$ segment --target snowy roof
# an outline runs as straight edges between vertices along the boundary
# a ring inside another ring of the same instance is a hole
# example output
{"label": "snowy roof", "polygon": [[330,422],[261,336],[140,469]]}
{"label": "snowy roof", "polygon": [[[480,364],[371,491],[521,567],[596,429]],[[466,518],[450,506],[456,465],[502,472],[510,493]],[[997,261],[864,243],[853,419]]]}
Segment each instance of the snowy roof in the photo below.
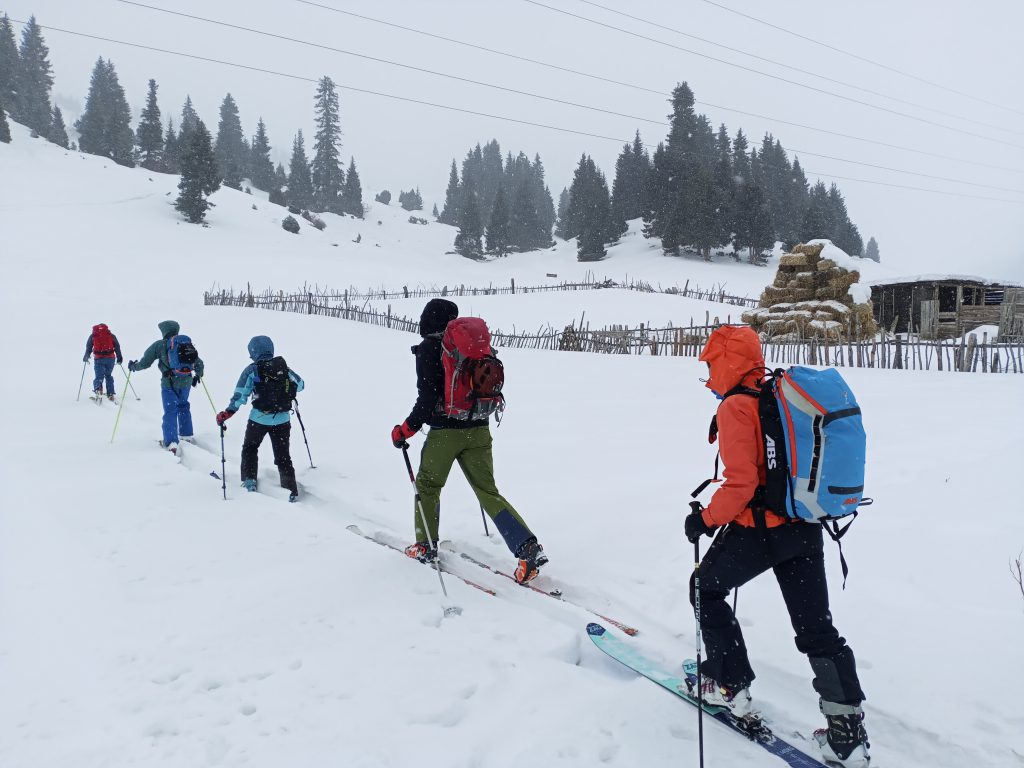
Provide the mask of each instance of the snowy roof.
{"label": "snowy roof", "polygon": [[925,282],[952,281],[979,283],[985,285],[1003,287],[1024,287],[1020,282],[994,280],[974,275],[956,274],[936,274],[905,275],[867,281],[867,285],[872,286],[892,285]]}

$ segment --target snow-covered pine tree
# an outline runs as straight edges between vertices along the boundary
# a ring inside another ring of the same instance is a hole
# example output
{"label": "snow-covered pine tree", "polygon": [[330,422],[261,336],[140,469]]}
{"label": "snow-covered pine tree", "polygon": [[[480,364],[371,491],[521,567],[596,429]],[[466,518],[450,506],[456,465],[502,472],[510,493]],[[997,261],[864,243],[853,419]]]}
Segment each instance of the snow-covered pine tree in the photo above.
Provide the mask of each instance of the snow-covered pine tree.
{"label": "snow-covered pine tree", "polygon": [[191,145],[192,134],[200,121],[199,117],[194,108],[191,99],[188,94],[183,105],[180,118],[177,138],[178,150],[178,163],[180,167],[180,156],[184,152],[185,148]]}
{"label": "snow-covered pine tree", "polygon": [[18,65],[16,83],[16,96],[12,111],[12,117],[36,132],[39,136],[47,136],[52,118],[50,95],[53,83],[52,66],[48,58],[49,50],[45,43],[40,27],[33,14],[23,30],[18,56]]}
{"label": "snow-covered pine tree", "polygon": [[354,161],[354,157],[350,157],[350,165],[346,174],[341,197],[342,212],[362,219],[364,215],[364,208],[362,194],[361,181]]}
{"label": "snow-covered pine tree", "polygon": [[760,187],[751,183],[745,183],[740,186],[736,197],[734,213],[732,218],[733,236],[733,245],[737,252],[743,248],[748,248],[748,261],[753,264],[760,263],[760,254],[765,249],[771,248],[774,244],[774,229],[767,204]]}
{"label": "snow-covered pine tree", "polygon": [[399,199],[399,203],[403,209],[409,211],[422,210],[423,204],[418,188],[407,191],[400,190]]}
{"label": "snow-covered pine tree", "polygon": [[479,199],[481,210],[485,218],[489,217],[494,205],[494,201],[499,187],[502,183],[503,169],[501,150],[497,140],[493,139],[482,147],[479,171],[481,176],[478,180]]}
{"label": "snow-covered pine tree", "polygon": [[165,135],[163,141],[162,161],[160,170],[166,173],[179,173],[179,157],[180,153],[179,144],[179,139],[174,128],[173,119],[169,118]]}
{"label": "snow-covered pine tree", "polygon": [[315,98],[315,115],[316,129],[314,141],[314,155],[311,168],[311,175],[313,190],[314,206],[319,211],[341,212],[341,204],[340,197],[344,183],[344,175],[340,162],[341,134],[339,100],[335,84],[330,77],[324,76],[319,80]]}
{"label": "snow-covered pine tree", "polygon": [[131,112],[123,88],[119,82],[113,62],[100,57],[94,65],[84,111],[75,126],[80,135],[79,149],[84,152],[110,158],[118,164],[130,167],[134,166],[135,135],[131,128]]}
{"label": "snow-covered pine tree", "polygon": [[462,194],[456,162],[453,158],[451,165],[449,180],[443,209],[438,219],[440,223],[448,224],[453,226],[457,226],[460,218],[459,206]]}
{"label": "snow-covered pine tree", "polygon": [[874,236],[871,236],[868,241],[864,255],[863,257],[879,263],[880,261],[880,254],[877,242]]}
{"label": "snow-covered pine tree", "polygon": [[0,100],[0,142],[5,143],[11,143],[12,139],[9,126],[6,115],[4,106],[2,100]]}
{"label": "snow-covered pine tree", "polygon": [[227,93],[221,104],[215,151],[218,165],[225,186],[240,190],[245,168],[247,151],[244,144],[244,137],[237,105],[231,94]]}
{"label": "snow-covered pine tree", "polygon": [[279,162],[275,169],[275,182],[277,187],[280,188],[287,186],[288,182],[288,176],[282,163]]}
{"label": "snow-covered pine tree", "polygon": [[564,239],[570,239],[574,234],[568,234],[566,218],[570,202],[570,194],[567,188],[563,188],[560,194],[559,199],[556,218],[556,226],[554,231],[557,236]]}
{"label": "snow-covered pine tree", "polygon": [[197,120],[190,133],[190,144],[182,148],[181,157],[181,178],[178,185],[179,193],[174,207],[191,223],[201,223],[204,219],[209,205],[207,197],[220,188],[221,174],[213,148],[211,135],[201,120]]}
{"label": "snow-covered pine tree", "polygon": [[270,157],[271,148],[264,120],[261,116],[258,121],[256,134],[253,139],[251,151],[251,179],[254,187],[265,191],[272,191],[275,187],[275,169]]}
{"label": "snow-covered pine tree", "polygon": [[590,156],[584,154],[581,158],[574,175],[573,183],[569,191],[570,201],[567,209],[566,222],[577,238],[577,257],[579,261],[596,261],[604,258],[606,254],[605,244],[618,236],[617,228],[612,218],[610,197],[606,181]]}
{"label": "snow-covered pine tree", "polygon": [[833,230],[833,223],[828,196],[828,192],[823,182],[819,180],[810,191],[808,202],[801,224],[801,234],[799,239],[804,242],[821,238],[829,238]]}
{"label": "snow-covered pine tree", "polygon": [[434,203],[432,212],[432,216],[433,216],[435,220],[439,220],[439,216],[440,216],[436,203]]}
{"label": "snow-covered pine tree", "polygon": [[722,245],[731,242],[733,223],[733,212],[736,195],[736,184],[732,164],[732,145],[724,122],[720,127],[716,140],[718,151],[718,159],[713,171],[713,184],[717,207],[712,211],[715,245]]}
{"label": "snow-covered pine tree", "polygon": [[506,256],[510,250],[510,211],[503,186],[499,185],[496,192],[486,231],[486,241],[487,251],[496,256]]}
{"label": "snow-covered pine tree", "polygon": [[738,187],[751,181],[751,175],[750,158],[748,154],[749,145],[746,137],[740,127],[737,132],[732,144],[733,151],[732,160],[732,166],[735,180]]}
{"label": "snow-covered pine tree", "polygon": [[50,130],[47,136],[48,140],[57,145],[66,149],[69,148],[69,140],[62,112],[58,106],[54,105]]}
{"label": "snow-covered pine tree", "polygon": [[313,204],[313,187],[311,179],[310,169],[305,150],[301,128],[294,139],[288,181],[287,200],[290,205],[303,209],[310,209]]}
{"label": "snow-covered pine tree", "polygon": [[6,104],[8,109],[13,109],[15,103],[17,90],[17,79],[20,66],[20,59],[13,26],[5,13],[0,19],[0,103]]}
{"label": "snow-covered pine tree", "polygon": [[137,141],[141,158],[141,167],[151,171],[162,171],[164,167],[163,151],[164,147],[164,139],[161,114],[157,101],[157,94],[158,86],[155,79],[149,79],[148,84],[147,101],[145,107],[142,111],[137,131]]}
{"label": "snow-covered pine tree", "polygon": [[473,175],[465,179],[462,185],[463,197],[459,206],[460,219],[459,224],[459,231],[455,238],[454,245],[456,251],[463,256],[472,259],[480,259],[482,254],[482,245],[481,241],[482,231],[480,223],[481,219]]}

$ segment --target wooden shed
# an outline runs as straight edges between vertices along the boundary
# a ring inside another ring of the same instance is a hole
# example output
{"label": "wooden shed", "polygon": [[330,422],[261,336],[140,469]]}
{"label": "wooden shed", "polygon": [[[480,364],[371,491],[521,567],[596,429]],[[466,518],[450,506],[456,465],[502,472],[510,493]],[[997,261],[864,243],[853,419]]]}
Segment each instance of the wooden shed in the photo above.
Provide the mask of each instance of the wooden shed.
{"label": "wooden shed", "polygon": [[878,281],[871,284],[874,317],[879,325],[889,331],[919,333],[924,339],[940,339],[957,338],[982,325],[1000,326],[1000,341],[1014,341],[1024,338],[1024,289],[1019,284],[994,282],[977,277],[953,276],[923,276]]}

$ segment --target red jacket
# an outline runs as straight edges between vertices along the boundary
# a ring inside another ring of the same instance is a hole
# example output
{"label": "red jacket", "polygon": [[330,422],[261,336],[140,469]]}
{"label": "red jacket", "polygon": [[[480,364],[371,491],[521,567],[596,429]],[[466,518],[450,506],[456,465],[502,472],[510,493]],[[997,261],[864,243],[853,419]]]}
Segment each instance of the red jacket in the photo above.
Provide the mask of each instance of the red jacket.
{"label": "red jacket", "polygon": [[[766,480],[762,436],[757,399],[746,394],[734,394],[722,401],[717,412],[719,449],[724,468],[723,472],[724,482],[720,485],[703,513],[703,519],[709,526],[719,526],[734,522],[745,527],[754,527],[754,517],[749,505],[757,489]],[[739,385],[754,390],[759,390],[765,366],[758,335],[750,328],[745,326],[723,326],[713,331],[699,359],[709,364],[710,375],[706,386],[722,397]],[[767,527],[775,527],[785,523],[786,519],[769,511],[765,516]]]}

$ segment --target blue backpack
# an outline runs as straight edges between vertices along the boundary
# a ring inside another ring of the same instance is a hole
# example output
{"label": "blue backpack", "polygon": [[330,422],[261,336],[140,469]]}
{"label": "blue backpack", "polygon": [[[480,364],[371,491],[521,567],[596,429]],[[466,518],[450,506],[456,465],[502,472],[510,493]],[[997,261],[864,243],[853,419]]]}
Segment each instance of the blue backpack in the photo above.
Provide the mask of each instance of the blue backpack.
{"label": "blue backpack", "polygon": [[198,359],[198,353],[189,336],[180,334],[167,339],[167,354],[169,366],[168,375],[192,376],[193,366]]}

